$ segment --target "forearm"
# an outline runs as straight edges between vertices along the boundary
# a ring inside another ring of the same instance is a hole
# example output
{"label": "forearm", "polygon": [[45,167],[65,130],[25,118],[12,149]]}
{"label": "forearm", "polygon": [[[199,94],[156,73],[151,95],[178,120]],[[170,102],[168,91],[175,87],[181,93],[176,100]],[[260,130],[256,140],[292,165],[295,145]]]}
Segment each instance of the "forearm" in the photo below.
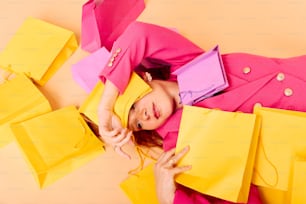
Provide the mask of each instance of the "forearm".
{"label": "forearm", "polygon": [[111,81],[107,80],[105,84],[104,89],[100,103],[98,109],[99,114],[105,110],[109,111],[113,111],[114,106],[116,101],[119,94],[119,90],[118,89]]}
{"label": "forearm", "polygon": [[[200,193],[182,186],[178,185],[179,186],[175,193],[173,204],[195,204],[193,203],[202,204],[208,204],[212,203],[217,204],[234,204],[231,202],[227,201],[209,196]],[[262,203],[257,187],[253,185],[251,185],[249,195],[248,204],[262,204]]]}

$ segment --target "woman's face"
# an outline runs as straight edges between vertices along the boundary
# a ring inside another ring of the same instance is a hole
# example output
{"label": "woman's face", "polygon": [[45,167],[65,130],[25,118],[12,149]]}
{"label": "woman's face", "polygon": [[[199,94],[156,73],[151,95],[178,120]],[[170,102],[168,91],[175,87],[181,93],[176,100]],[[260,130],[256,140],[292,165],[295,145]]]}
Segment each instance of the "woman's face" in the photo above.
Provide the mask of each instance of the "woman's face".
{"label": "woman's face", "polygon": [[163,81],[157,80],[152,81],[147,83],[152,87],[152,91],[134,103],[130,110],[129,115],[129,129],[134,131],[145,130],[152,130],[156,129],[162,125],[166,121],[168,117],[170,117],[177,107],[177,102],[175,97],[176,95],[177,84],[171,84],[172,82]]}

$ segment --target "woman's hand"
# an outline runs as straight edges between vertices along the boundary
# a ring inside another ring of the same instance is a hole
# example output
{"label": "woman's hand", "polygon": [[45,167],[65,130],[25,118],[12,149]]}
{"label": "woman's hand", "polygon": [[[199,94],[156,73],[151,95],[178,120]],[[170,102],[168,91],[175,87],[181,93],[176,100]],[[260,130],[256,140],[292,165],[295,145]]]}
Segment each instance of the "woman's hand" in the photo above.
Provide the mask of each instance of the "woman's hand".
{"label": "woman's hand", "polygon": [[99,132],[102,140],[107,144],[111,145],[117,153],[121,155],[130,159],[130,156],[122,150],[122,146],[128,142],[131,138],[132,132],[122,127],[121,123],[120,118],[114,114],[113,110],[119,93],[119,91],[115,85],[111,81],[106,81],[102,97],[99,106],[98,110]]}
{"label": "woman's hand", "polygon": [[122,127],[120,119],[111,111],[106,109],[99,111],[99,133],[100,135],[102,140],[107,144],[111,145],[118,154],[127,158],[129,159],[132,157],[122,150],[123,146],[130,141],[132,135],[132,131],[130,131],[127,129]]}
{"label": "woman's hand", "polygon": [[176,166],[177,162],[189,151],[189,146],[185,147],[185,148],[175,155],[175,149],[172,149],[162,154],[155,165],[154,169],[156,188],[157,195],[158,199],[161,204],[172,204],[174,200],[175,190],[176,192],[176,186],[175,181],[174,179],[176,175],[191,169],[191,166]]}

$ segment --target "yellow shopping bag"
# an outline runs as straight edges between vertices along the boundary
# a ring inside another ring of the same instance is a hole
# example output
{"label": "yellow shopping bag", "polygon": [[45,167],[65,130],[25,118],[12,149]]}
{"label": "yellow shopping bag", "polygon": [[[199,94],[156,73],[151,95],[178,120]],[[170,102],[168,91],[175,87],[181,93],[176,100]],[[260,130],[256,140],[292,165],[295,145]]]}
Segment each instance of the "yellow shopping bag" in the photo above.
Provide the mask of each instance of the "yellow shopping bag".
{"label": "yellow shopping bag", "polygon": [[254,166],[254,173],[252,182],[257,185],[267,187],[284,191],[288,191],[288,187],[290,178],[294,155],[306,155],[306,125],[306,113],[302,112],[278,109],[259,107],[255,107],[254,112],[257,115],[262,118],[262,127],[260,133],[256,158]]}
{"label": "yellow shopping bag", "polygon": [[101,141],[94,135],[76,108],[72,106],[64,108],[21,122],[10,125],[21,150],[29,164],[38,183],[41,188],[46,186],[52,183],[88,162],[96,156],[104,152],[103,145]]}
{"label": "yellow shopping bag", "polygon": [[[133,71],[130,81],[123,94],[119,95],[117,99],[115,104],[114,111],[118,116],[121,119],[123,127],[127,127],[128,119],[129,112],[131,107],[135,102],[138,99],[142,97],[146,94],[151,91],[151,87],[134,72]],[[104,89],[104,85],[100,80],[92,91],[89,96],[81,106],[79,111],[84,114],[89,118],[95,123],[98,124],[98,108]]]}
{"label": "yellow shopping bag", "polygon": [[179,163],[179,165],[193,165],[191,170],[177,176],[176,181],[181,184],[202,193],[233,202],[247,202],[249,193],[257,144],[258,134],[260,126],[260,122],[255,114],[251,114],[236,112],[228,112],[219,110],[188,106],[184,106],[180,126],[176,150],[179,151],[186,146],[190,145],[190,151]]}
{"label": "yellow shopping bag", "polygon": [[0,141],[0,147],[12,141],[12,133],[10,127],[10,123],[19,121],[31,118],[42,114],[51,111],[51,107],[48,101],[32,82],[32,81],[22,74],[17,74],[13,79],[6,81],[0,85]]}
{"label": "yellow shopping bag", "polygon": [[294,162],[293,167],[293,173],[291,179],[291,183],[289,191],[290,193],[290,202],[286,202],[288,203],[295,204],[302,204],[306,203],[305,182],[306,184],[306,160],[297,160],[297,158]]}
{"label": "yellow shopping bag", "polygon": [[73,32],[41,20],[33,18],[27,18],[0,54],[0,66],[11,69],[18,73],[23,73],[35,80],[36,83],[43,86],[50,78],[67,59],[76,50],[78,46],[76,38]]}
{"label": "yellow shopping bag", "polygon": [[258,186],[258,189],[260,196],[261,199],[264,204],[288,204],[288,191],[283,191],[266,187]]}
{"label": "yellow shopping bag", "polygon": [[157,204],[159,203],[157,197],[155,189],[154,171],[153,170],[154,164],[152,163],[139,172],[135,175],[132,175],[121,183],[120,186],[121,188],[132,202],[134,204],[145,204],[143,203]]}

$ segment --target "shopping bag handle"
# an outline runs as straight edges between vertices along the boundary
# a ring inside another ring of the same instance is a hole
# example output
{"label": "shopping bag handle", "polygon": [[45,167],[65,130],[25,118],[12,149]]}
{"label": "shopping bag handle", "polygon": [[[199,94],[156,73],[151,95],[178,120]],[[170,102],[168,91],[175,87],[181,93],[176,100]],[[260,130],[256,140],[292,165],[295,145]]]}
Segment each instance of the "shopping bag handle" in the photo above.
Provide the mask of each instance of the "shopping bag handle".
{"label": "shopping bag handle", "polygon": [[268,157],[265,150],[264,145],[260,137],[259,136],[258,142],[259,147],[261,147],[265,158],[267,161],[272,167],[275,172],[276,178],[274,183],[272,184],[271,184],[265,180],[263,176],[259,173],[261,172],[257,170],[255,166],[254,168],[254,171],[257,173],[260,178],[265,184],[269,186],[274,187],[278,184],[279,180],[279,175],[277,169],[277,168]]}
{"label": "shopping bag handle", "polygon": [[[201,96],[193,100],[193,103],[197,102],[200,99],[198,98],[204,99],[210,96],[211,93],[215,92],[216,89],[215,88],[211,90],[212,86],[201,90],[195,91],[191,90],[183,91],[179,92],[179,95],[182,102],[183,100],[183,99],[189,96],[190,99],[191,97],[192,99],[193,95],[207,91],[209,92],[205,93],[206,97]],[[208,91],[209,89],[211,91]]]}

